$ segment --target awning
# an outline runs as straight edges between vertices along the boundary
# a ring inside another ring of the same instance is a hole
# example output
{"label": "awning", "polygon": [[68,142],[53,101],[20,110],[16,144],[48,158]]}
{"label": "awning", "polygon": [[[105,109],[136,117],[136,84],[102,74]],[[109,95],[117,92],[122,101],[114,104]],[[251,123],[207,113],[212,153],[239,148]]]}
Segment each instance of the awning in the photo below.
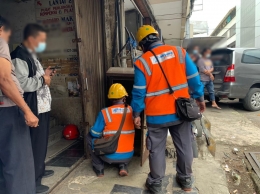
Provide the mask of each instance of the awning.
{"label": "awning", "polygon": [[201,49],[206,48],[211,48],[217,43],[223,40],[224,39],[226,38],[224,37],[215,36],[213,37],[196,37],[189,39],[184,39],[182,47],[185,48],[191,48],[195,46],[199,46]]}
{"label": "awning", "polygon": [[190,1],[188,0],[148,0],[153,11],[153,14],[159,27],[160,27],[163,38],[166,44],[178,46],[181,46],[182,42],[185,37],[185,32],[186,22],[187,18],[190,13]]}
{"label": "awning", "polygon": [[181,46],[186,33],[185,31],[187,18],[190,14],[191,8],[191,0],[125,0],[125,10],[129,10],[133,9],[137,7],[140,13],[145,17],[150,17],[154,24],[159,26],[163,39],[165,43],[170,45]]}

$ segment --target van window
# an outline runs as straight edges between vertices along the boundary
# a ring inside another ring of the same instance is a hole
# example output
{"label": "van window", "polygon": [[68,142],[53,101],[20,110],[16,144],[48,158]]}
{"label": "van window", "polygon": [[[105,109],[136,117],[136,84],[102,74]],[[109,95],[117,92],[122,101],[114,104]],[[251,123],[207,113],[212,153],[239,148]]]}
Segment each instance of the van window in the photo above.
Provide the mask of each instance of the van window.
{"label": "van window", "polygon": [[224,53],[216,53],[218,54],[213,54],[211,58],[212,61],[215,67],[218,66],[228,66],[232,64],[232,54]]}
{"label": "van window", "polygon": [[245,50],[242,57],[242,63],[253,64],[260,64],[260,49],[252,49],[250,50]]}

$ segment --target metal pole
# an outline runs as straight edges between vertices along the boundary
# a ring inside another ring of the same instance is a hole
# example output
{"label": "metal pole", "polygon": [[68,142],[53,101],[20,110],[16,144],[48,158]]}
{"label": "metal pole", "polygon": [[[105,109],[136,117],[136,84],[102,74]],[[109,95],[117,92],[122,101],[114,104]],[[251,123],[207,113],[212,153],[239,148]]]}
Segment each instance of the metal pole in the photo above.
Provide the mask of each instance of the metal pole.
{"label": "metal pole", "polygon": [[[124,0],[120,0],[120,13],[121,29],[121,43],[120,47],[123,48],[123,47],[126,42],[126,38],[125,29],[124,30],[125,26],[125,15],[124,4]],[[125,59],[126,55],[126,49],[124,49],[121,56],[122,58],[121,62],[122,66],[123,67],[127,67],[126,58]]]}

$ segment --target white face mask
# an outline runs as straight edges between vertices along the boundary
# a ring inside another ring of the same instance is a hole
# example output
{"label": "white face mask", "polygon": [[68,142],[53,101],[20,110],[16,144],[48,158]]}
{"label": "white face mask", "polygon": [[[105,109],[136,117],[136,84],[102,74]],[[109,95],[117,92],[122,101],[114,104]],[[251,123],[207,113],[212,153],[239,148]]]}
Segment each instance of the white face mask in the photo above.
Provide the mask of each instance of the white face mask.
{"label": "white face mask", "polygon": [[206,57],[206,58],[210,58],[211,56],[211,54],[207,54]]}

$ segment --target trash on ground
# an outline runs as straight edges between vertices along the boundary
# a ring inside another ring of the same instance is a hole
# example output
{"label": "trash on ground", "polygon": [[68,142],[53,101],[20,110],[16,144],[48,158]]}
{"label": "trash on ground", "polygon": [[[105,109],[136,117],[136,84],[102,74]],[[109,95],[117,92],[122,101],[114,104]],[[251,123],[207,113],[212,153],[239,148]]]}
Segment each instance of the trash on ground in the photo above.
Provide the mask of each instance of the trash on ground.
{"label": "trash on ground", "polygon": [[232,171],[232,177],[235,184],[235,185],[239,185],[240,184],[241,176],[239,176],[236,172]]}
{"label": "trash on ground", "polygon": [[234,148],[232,152],[235,154],[238,154],[239,150],[236,148]]}
{"label": "trash on ground", "polygon": [[234,190],[233,193],[237,193],[238,190]]}
{"label": "trash on ground", "polygon": [[226,172],[230,172],[230,170],[227,164],[225,165],[223,165],[223,167]]}

